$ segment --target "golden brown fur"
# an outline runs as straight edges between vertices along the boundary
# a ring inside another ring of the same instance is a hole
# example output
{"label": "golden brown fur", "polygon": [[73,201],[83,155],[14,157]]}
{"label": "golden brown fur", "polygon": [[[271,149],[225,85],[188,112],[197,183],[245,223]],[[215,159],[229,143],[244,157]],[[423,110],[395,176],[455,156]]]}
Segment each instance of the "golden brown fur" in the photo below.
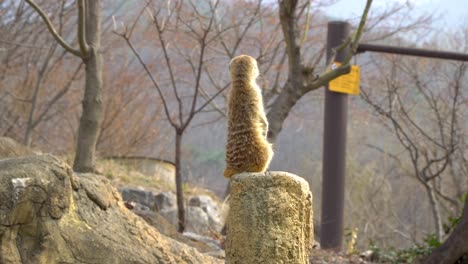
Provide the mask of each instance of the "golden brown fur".
{"label": "golden brown fur", "polygon": [[224,172],[225,177],[230,178],[237,173],[246,172],[265,172],[268,167],[273,155],[272,146],[267,140],[268,123],[265,114],[261,92],[255,81],[259,73],[256,60],[250,56],[244,55],[240,55],[232,60],[230,64],[230,71],[232,84],[228,100],[228,137],[226,149],[226,160],[227,166]]}

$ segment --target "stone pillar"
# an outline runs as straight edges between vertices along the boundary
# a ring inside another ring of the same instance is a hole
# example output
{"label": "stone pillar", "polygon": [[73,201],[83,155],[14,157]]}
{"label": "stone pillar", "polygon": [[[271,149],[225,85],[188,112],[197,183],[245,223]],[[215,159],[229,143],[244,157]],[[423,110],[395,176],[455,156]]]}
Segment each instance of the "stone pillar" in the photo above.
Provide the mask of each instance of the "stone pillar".
{"label": "stone pillar", "polygon": [[260,173],[242,173],[232,177],[231,184],[230,210],[227,222],[226,258],[226,264],[293,263],[308,263],[309,251],[313,242],[313,225],[312,196],[307,182],[301,177],[285,172],[271,172],[266,174]]}

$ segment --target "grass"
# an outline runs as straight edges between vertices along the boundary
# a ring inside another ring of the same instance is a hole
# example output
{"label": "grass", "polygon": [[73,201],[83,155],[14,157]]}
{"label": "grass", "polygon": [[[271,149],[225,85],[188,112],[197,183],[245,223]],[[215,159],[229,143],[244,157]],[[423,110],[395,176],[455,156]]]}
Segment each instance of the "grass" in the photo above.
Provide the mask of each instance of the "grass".
{"label": "grass", "polygon": [[129,166],[121,164],[113,160],[107,159],[98,160],[97,165],[97,170],[104,174],[106,178],[110,180],[114,186],[119,187],[126,186],[137,187],[141,187],[155,191],[167,191],[172,189],[174,187],[171,184],[162,180],[156,176],[145,175],[136,170]]}
{"label": "grass", "polygon": [[[166,191],[175,192],[175,185],[155,176],[146,175],[129,166],[121,164],[116,161],[108,159],[105,159],[97,161],[97,169],[110,180],[115,187],[121,187],[125,186],[130,187],[141,187],[156,193]],[[212,198],[221,210],[222,202],[212,191],[186,183],[183,183],[183,191],[186,198],[196,195],[206,195]]]}

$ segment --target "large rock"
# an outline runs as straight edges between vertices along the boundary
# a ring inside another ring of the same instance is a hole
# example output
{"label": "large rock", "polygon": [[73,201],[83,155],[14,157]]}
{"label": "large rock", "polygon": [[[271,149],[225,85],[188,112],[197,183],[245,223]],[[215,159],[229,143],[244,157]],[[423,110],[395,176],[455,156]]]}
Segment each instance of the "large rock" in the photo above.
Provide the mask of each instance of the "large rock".
{"label": "large rock", "polygon": [[176,208],[176,196],[171,192],[161,192],[155,195],[152,191],[145,190],[144,188],[123,187],[119,189],[120,192],[124,201],[127,202],[136,203],[148,207],[150,210],[158,212],[163,210],[167,210]]}
{"label": "large rock", "polygon": [[200,208],[207,214],[209,223],[216,231],[220,232],[222,228],[220,213],[219,212],[218,207],[211,197],[207,195],[197,195],[192,197],[189,201],[189,205],[192,206],[198,207]]}
{"label": "large rock", "polygon": [[[193,206],[187,206],[185,215],[186,221],[185,231],[207,236],[209,236],[217,233],[216,227],[212,226],[209,221],[208,215],[201,208]],[[177,214],[177,209],[171,209],[169,210],[165,210],[158,212],[172,224],[172,225],[177,226],[178,221]]]}
{"label": "large rock", "polygon": [[145,189],[126,187],[122,187],[124,188],[119,188],[119,190],[122,196],[122,199],[126,202],[134,202],[145,206],[153,210],[154,210],[155,206],[155,202],[154,195],[151,191],[143,190]]}
{"label": "large rock", "polygon": [[160,211],[172,209],[176,208],[176,202],[177,202],[175,194],[171,192],[161,192],[154,196],[154,210],[156,211]]}
{"label": "large rock", "polygon": [[221,263],[220,260],[204,255],[195,249],[162,235],[154,228],[126,208],[118,192],[101,176],[89,174],[74,175],[69,167],[52,156],[46,155],[4,160],[0,160],[0,263],[16,264],[23,263],[91,263],[102,264],[135,263]]}
{"label": "large rock", "polygon": [[175,226],[170,223],[162,216],[159,213],[148,210],[140,210],[137,206],[130,210],[139,216],[152,226],[156,228],[160,233],[171,238],[195,248],[199,251],[203,253],[210,254],[213,252],[213,246],[208,241],[202,240],[197,240],[186,236],[178,232]]}
{"label": "large rock", "polygon": [[198,241],[203,243],[210,247],[214,253],[215,252],[223,249],[221,245],[220,242],[210,237],[204,236],[194,233],[189,232],[185,232],[184,231],[183,236],[193,241]]}

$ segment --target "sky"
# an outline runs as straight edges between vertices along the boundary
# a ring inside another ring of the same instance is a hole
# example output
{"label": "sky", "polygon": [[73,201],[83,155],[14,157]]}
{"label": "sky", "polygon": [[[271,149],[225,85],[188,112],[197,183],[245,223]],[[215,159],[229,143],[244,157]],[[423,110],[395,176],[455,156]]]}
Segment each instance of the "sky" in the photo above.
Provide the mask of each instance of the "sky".
{"label": "sky", "polygon": [[[384,7],[388,4],[393,2],[406,3],[414,7],[415,15],[427,13],[433,13],[439,16],[439,20],[435,21],[435,27],[442,29],[446,27],[468,27],[468,0],[374,0],[371,8]],[[367,0],[342,0],[331,6],[326,8],[326,13],[330,16],[337,19],[345,19],[354,18],[361,15]]]}

